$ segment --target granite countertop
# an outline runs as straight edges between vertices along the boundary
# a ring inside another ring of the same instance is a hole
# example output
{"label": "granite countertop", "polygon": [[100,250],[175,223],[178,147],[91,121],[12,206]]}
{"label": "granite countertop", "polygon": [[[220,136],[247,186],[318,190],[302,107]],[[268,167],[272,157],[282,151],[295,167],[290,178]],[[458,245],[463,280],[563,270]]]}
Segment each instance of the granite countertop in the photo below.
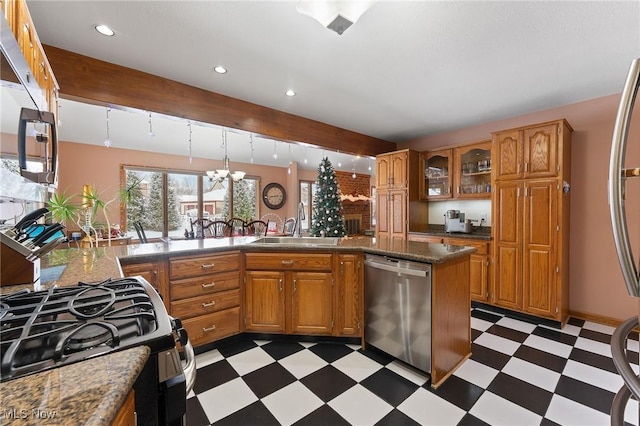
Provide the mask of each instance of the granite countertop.
{"label": "granite countertop", "polygon": [[0,410],[0,424],[34,425],[39,424],[74,425],[109,425],[124,402],[136,379],[146,362],[150,351],[146,345],[111,353],[91,359],[7,381],[0,382],[0,395],[2,395],[2,406]]}
{"label": "granite countertop", "polygon": [[35,285],[0,286],[0,294],[9,294],[22,289],[39,290],[46,289],[52,286],[65,286],[76,285],[79,281],[88,282],[98,282],[108,278],[117,278],[122,275],[119,263],[151,261],[176,255],[190,255],[234,249],[246,251],[289,251],[293,250],[316,251],[358,251],[395,257],[403,259],[431,263],[443,263],[461,256],[468,255],[476,250],[472,247],[447,245],[386,238],[375,238],[360,236],[341,238],[336,246],[322,246],[298,245],[295,237],[291,237],[291,244],[260,244],[257,237],[208,238],[201,240],[172,240],[164,242],[93,248],[73,248],[53,250],[41,258],[41,282]]}
{"label": "granite countertop", "polygon": [[[473,247],[446,245],[385,238],[357,237],[342,237],[336,246],[320,246],[300,245],[293,236],[290,244],[260,244],[257,237],[234,237],[218,239],[212,238],[201,240],[175,240],[164,242],[93,248],[71,248],[54,250],[41,258],[41,281],[35,285],[0,286],[0,294],[9,294],[26,288],[35,291],[51,288],[76,285],[80,281],[92,283],[122,276],[120,263],[149,261],[176,255],[189,255],[236,249],[247,251],[334,251],[359,251],[430,263],[443,263],[476,251]],[[109,354],[16,379],[0,383],[0,391],[3,396],[3,403],[0,409],[0,423],[18,421],[22,424],[34,424],[41,421],[39,414],[53,416],[61,424],[86,424],[97,425],[108,424],[120,407],[149,355],[149,349],[145,346]]]}

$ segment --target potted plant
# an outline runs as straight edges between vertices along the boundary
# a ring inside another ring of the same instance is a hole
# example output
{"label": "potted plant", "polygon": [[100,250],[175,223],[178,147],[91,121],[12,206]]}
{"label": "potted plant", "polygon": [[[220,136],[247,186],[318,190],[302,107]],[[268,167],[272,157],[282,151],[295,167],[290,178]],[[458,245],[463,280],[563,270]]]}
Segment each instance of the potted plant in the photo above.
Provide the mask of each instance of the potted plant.
{"label": "potted plant", "polygon": [[72,201],[73,196],[67,196],[65,190],[61,193],[54,193],[46,203],[49,210],[51,220],[55,222],[59,222],[64,225],[68,222],[66,221],[77,222],[80,206]]}
{"label": "potted plant", "polygon": [[112,231],[111,225],[108,213],[108,206],[114,201],[119,200],[123,203],[128,203],[132,197],[132,192],[140,183],[142,179],[138,179],[118,191],[115,197],[107,201],[104,200],[94,186],[86,185],[83,188],[83,192],[82,196],[85,204],[91,206],[92,228],[102,228],[102,225],[95,221],[98,211],[101,210],[106,222],[106,232],[109,246],[111,245]]}

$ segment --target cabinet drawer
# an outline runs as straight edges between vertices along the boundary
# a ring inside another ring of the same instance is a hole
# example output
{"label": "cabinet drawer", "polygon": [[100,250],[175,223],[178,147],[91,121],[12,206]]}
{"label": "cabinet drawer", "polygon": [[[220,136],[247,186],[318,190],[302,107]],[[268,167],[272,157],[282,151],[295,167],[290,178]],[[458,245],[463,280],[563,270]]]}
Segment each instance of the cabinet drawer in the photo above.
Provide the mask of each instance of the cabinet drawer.
{"label": "cabinet drawer", "polygon": [[[126,277],[137,275],[141,275],[146,278],[146,276],[157,275],[158,268],[158,264],[154,262],[145,262],[141,263],[123,264],[121,266],[123,272],[123,276]],[[152,282],[147,279],[150,283]],[[153,281],[155,282],[155,278]]]}
{"label": "cabinet drawer", "polygon": [[194,347],[220,339],[240,332],[240,324],[239,307],[228,309],[210,314],[188,319],[182,322],[183,326],[187,331],[190,341]]}
{"label": "cabinet drawer", "polygon": [[481,254],[486,255],[489,251],[488,249],[489,245],[489,241],[475,240],[463,238],[445,238],[444,241],[445,244],[466,246],[470,246],[476,248],[477,250],[475,254]]}
{"label": "cabinet drawer", "polygon": [[219,254],[211,254],[199,256],[194,256],[178,258],[172,258],[170,261],[170,278],[184,278],[198,276],[219,272],[235,270],[239,269],[240,263],[239,252]]}
{"label": "cabinet drawer", "polygon": [[231,291],[220,292],[209,295],[205,295],[193,298],[176,301],[171,303],[171,315],[176,318],[185,319],[197,316],[204,315],[230,308],[238,306],[240,301],[239,290],[229,290]]}
{"label": "cabinet drawer", "polygon": [[171,281],[171,299],[172,301],[204,295],[227,290],[234,289],[239,287],[240,280],[239,271],[211,274],[203,276]]}
{"label": "cabinet drawer", "polygon": [[246,264],[246,269],[260,270],[331,270],[332,258],[332,253],[307,254],[299,253],[247,253],[245,258]]}

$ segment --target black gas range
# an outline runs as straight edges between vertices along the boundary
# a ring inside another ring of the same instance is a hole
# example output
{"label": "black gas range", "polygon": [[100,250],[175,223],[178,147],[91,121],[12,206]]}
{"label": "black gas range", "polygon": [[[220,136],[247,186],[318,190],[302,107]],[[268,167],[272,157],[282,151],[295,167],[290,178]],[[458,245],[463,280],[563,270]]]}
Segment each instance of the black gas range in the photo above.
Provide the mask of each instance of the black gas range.
{"label": "black gas range", "polygon": [[[85,360],[111,352],[143,345],[150,347],[151,355],[134,386],[136,390],[136,411],[139,424],[180,424],[186,411],[187,382],[193,383],[195,372],[192,349],[185,331],[179,321],[169,316],[159,295],[143,277],[129,277],[93,283],[80,282],[74,286],[53,288],[41,291],[22,291],[0,297],[0,379],[4,381],[14,379],[45,370]],[[184,372],[176,347],[177,340],[182,343],[190,371]]]}

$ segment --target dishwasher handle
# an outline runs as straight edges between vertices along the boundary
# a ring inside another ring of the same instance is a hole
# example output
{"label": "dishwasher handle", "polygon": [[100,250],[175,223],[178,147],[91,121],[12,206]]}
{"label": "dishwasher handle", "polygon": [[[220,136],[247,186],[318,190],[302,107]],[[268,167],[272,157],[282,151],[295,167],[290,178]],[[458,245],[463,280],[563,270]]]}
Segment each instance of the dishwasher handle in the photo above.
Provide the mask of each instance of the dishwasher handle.
{"label": "dishwasher handle", "polygon": [[[420,277],[428,277],[430,274],[430,265],[415,263],[419,268],[410,268],[411,262],[404,262],[393,259],[383,258],[380,257],[376,258],[366,257],[364,261],[365,266],[367,266],[378,269],[399,274]],[[387,261],[380,261],[385,260]]]}

